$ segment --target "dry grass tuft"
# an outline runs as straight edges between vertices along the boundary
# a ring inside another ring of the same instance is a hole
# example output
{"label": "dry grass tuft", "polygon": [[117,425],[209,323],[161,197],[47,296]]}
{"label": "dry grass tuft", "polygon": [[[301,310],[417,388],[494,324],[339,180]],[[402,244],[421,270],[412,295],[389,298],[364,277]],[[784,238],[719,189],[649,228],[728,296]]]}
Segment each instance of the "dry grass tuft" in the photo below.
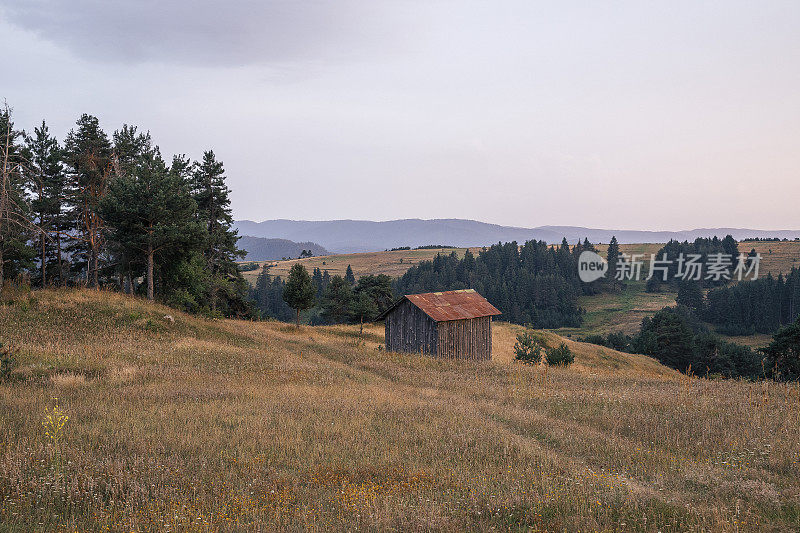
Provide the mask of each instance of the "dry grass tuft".
{"label": "dry grass tuft", "polygon": [[114,367],[108,370],[107,375],[108,380],[113,383],[125,383],[133,381],[136,377],[138,373],[138,369],[134,366],[128,365],[123,365]]}
{"label": "dry grass tuft", "polygon": [[53,375],[50,379],[54,386],[61,388],[74,388],[83,386],[87,384],[87,381],[85,376],[81,374],[77,374],[69,372],[61,373]]}

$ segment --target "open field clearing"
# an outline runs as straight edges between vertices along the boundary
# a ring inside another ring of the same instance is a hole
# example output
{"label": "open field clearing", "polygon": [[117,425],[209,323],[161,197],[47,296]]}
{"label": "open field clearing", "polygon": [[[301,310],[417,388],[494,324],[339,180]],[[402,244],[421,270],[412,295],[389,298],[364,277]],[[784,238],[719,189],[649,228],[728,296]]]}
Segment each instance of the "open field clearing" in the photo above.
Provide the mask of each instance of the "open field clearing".
{"label": "open field clearing", "polygon": [[[516,326],[496,324],[492,363],[464,363],[382,352],[382,327],[370,326],[362,339],[351,326],[294,328],[286,324],[203,320],[111,293],[51,291],[18,295],[0,308],[0,340],[19,346],[19,368],[0,388],[0,530],[134,530],[167,531],[311,529],[626,531],[783,531],[800,527],[800,393],[796,385],[688,379],[648,359],[569,341],[577,360],[570,369],[531,367],[510,362]],[[56,404],[68,418],[58,442],[46,437],[42,422]],[[541,336],[547,344],[561,341],[549,331]],[[174,325],[162,320],[167,312],[175,317]]]}
{"label": "open field clearing", "polygon": [[[760,266],[760,276],[765,276],[770,273],[777,278],[777,274],[789,272],[792,267],[800,267],[800,241],[777,242],[751,241],[740,241],[738,245],[740,253],[748,253],[753,249],[762,256]],[[650,254],[655,254],[662,248],[664,244],[641,243],[643,244],[620,244],[620,251],[629,255],[638,254],[644,254],[645,260],[649,262]],[[607,251],[607,244],[594,245],[601,255],[605,256]]]}
{"label": "open field clearing", "polygon": [[[449,254],[454,251],[462,258],[466,248],[437,248],[439,249],[403,250],[332,255],[282,261],[271,261],[257,262],[262,265],[267,264],[271,266],[269,271],[271,275],[278,275],[285,279],[293,264],[300,262],[311,272],[315,267],[324,270],[328,270],[331,276],[336,275],[344,276],[348,265],[352,266],[355,277],[371,274],[384,274],[394,277],[402,276],[408,269],[422,261],[433,259],[438,253]],[[242,273],[246,280],[253,284],[260,273],[261,269]],[[476,254],[478,249],[472,249]]]}
{"label": "open field clearing", "polygon": [[760,266],[761,275],[766,275],[768,272],[777,277],[778,274],[790,271],[792,267],[800,267],[800,242],[796,241],[776,242],[762,242],[746,241],[739,243],[739,249],[741,253],[746,253],[753,249],[762,256]]}
{"label": "open field clearing", "polygon": [[628,281],[619,292],[578,297],[578,305],[586,310],[584,322],[580,328],[562,328],[554,330],[563,335],[580,336],[592,334],[606,334],[620,331],[628,334],[632,334],[638,331],[644,317],[653,315],[662,308],[675,305],[676,292],[647,293],[645,289],[646,281]]}

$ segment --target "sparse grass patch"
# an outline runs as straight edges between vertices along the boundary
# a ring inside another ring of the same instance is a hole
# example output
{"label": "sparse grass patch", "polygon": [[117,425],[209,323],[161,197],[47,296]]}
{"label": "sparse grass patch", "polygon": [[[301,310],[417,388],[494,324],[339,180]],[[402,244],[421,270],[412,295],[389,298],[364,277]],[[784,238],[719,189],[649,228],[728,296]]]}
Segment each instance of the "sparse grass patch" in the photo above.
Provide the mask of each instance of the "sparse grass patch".
{"label": "sparse grass patch", "polygon": [[84,374],[66,373],[59,373],[51,376],[51,382],[58,388],[74,388],[83,386],[88,383]]}

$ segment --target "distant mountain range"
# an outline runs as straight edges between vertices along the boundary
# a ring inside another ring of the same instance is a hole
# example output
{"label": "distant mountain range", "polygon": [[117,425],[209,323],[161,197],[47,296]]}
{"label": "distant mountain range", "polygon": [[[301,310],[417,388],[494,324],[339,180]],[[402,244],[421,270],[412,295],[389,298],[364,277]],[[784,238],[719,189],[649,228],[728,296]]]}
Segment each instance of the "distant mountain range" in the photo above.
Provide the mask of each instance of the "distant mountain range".
{"label": "distant mountain range", "polygon": [[330,254],[325,248],[313,242],[296,242],[286,239],[257,237],[256,236],[242,236],[238,242],[239,248],[244,250],[248,253],[244,260],[257,261],[278,260],[284,258],[297,258],[303,250],[310,250],[314,256]]}
{"label": "distant mountain range", "polygon": [[543,240],[549,243],[560,243],[564,237],[572,244],[587,237],[592,243],[607,243],[614,235],[620,243],[661,243],[674,239],[691,241],[698,237],[724,236],[730,234],[738,240],[753,237],[773,237],[793,239],[800,236],[800,230],[755,230],[743,228],[705,228],[682,231],[653,231],[597,229],[571,226],[543,226],[532,228],[505,226],[464,219],[407,219],[381,222],[352,220],[312,221],[270,220],[259,222],[244,220],[234,222],[239,234],[258,237],[287,239],[293,241],[309,241],[318,244],[333,253],[347,253],[377,251],[399,247],[438,244],[462,247],[490,245],[499,242],[522,242],[533,239]]}

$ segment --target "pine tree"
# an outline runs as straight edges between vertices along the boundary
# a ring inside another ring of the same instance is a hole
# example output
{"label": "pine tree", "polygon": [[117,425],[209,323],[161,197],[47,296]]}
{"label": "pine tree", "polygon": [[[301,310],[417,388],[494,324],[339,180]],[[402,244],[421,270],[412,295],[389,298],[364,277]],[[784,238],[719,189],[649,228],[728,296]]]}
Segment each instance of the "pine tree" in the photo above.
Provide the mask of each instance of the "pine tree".
{"label": "pine tree", "polygon": [[44,120],[39,128],[35,128],[34,135],[25,137],[29,161],[26,167],[29,185],[36,195],[30,202],[32,214],[39,229],[38,242],[40,281],[42,288],[47,285],[48,263],[57,265],[59,279],[63,278],[62,258],[60,252],[60,246],[57,249],[57,256],[49,261],[52,254],[52,243],[57,241],[60,245],[60,236],[59,220],[63,198],[64,176],[59,145],[55,137],[51,136]]}
{"label": "pine tree", "polygon": [[96,117],[84,113],[76,122],[77,130],[70,130],[65,143],[65,161],[69,168],[69,197],[75,230],[77,234],[70,248],[73,255],[86,262],[86,279],[89,286],[99,288],[99,274],[101,267],[101,256],[104,251],[104,222],[98,212],[98,206],[105,193],[113,170],[112,151],[107,135],[103,132]]}
{"label": "pine tree", "polygon": [[323,279],[321,270],[317,267],[313,268],[312,281],[314,285],[316,293],[316,297],[320,298],[323,291]]}
{"label": "pine tree", "polygon": [[566,238],[563,238],[557,252],[557,262],[561,270],[561,274],[568,277],[577,275],[577,266],[572,269],[572,259],[570,251],[570,246]]}
{"label": "pine tree", "polygon": [[[153,150],[152,141],[149,133],[141,134],[136,126],[124,124],[122,128],[112,133],[113,147],[112,163],[115,179],[129,176],[136,171],[146,153]],[[124,246],[124,243],[116,242],[109,246],[119,279],[120,290],[133,294],[134,288],[134,278],[144,274],[145,264],[142,260],[142,254],[137,250]]]}
{"label": "pine tree", "polygon": [[32,248],[27,245],[28,240],[39,230],[30,219],[28,198],[26,194],[25,179],[25,160],[20,143],[22,132],[15,130],[10,109],[6,104],[0,111],[0,294],[2,294],[5,278],[18,272],[21,268],[29,266],[30,260],[34,255]]}
{"label": "pine tree", "polygon": [[360,326],[360,334],[363,334],[363,326],[365,318],[370,321],[378,312],[378,307],[376,303],[367,292],[357,292],[353,298],[351,308],[351,313],[359,320]]}
{"label": "pine tree", "polygon": [[772,374],[773,379],[780,379],[788,381],[794,381],[800,379],[800,318],[797,321],[790,325],[780,329],[774,336],[772,341],[768,347],[761,349],[762,353],[766,356],[766,370]]}
{"label": "pine tree", "polygon": [[356,286],[353,291],[355,295],[365,294],[375,303],[375,314],[382,312],[390,307],[394,301],[394,297],[392,287],[392,278],[384,274],[377,275],[367,275],[360,277]]}
{"label": "pine tree", "polygon": [[263,316],[285,321],[293,320],[295,314],[293,310],[289,307],[282,297],[285,285],[279,275],[271,279],[267,269],[265,268],[258,277],[255,288],[251,290],[251,296],[255,301],[258,308],[261,312]]}
{"label": "pine tree", "polygon": [[156,147],[137,157],[126,173],[115,177],[100,204],[100,212],[109,227],[111,240],[127,255],[141,254],[146,265],[147,298],[153,301],[155,294],[154,270],[157,257],[168,248],[173,256],[177,249],[191,242],[193,236],[199,234],[200,230],[193,218],[196,206],[184,183],[169,172]]}
{"label": "pine tree", "polygon": [[676,299],[676,303],[683,305],[690,309],[696,313],[702,313],[704,298],[703,292],[698,282],[689,280],[685,280],[680,282]]}
{"label": "pine tree", "polygon": [[676,308],[664,308],[651,318],[645,318],[634,348],[637,353],[642,353],[653,356],[663,364],[685,372],[689,366],[693,362],[695,353],[694,336],[686,317]]}
{"label": "pine tree", "polygon": [[328,270],[327,269],[323,271],[322,277],[322,281],[321,288],[323,292],[326,288],[327,288],[330,283],[331,276],[330,275]]}
{"label": "pine tree", "polygon": [[229,196],[230,191],[225,182],[223,162],[217,160],[213,150],[204,152],[203,161],[196,166],[193,177],[193,193],[198,206],[199,217],[205,228],[206,235],[203,254],[206,259],[211,281],[209,300],[212,313],[216,313],[221,297],[225,297],[226,307],[230,307],[233,302],[245,299],[240,289],[244,287],[238,281],[242,279],[235,260],[244,257],[247,253],[237,248],[238,235],[234,228]]}
{"label": "pine tree", "polygon": [[615,236],[612,237],[607,250],[607,258],[608,268],[606,276],[610,280],[614,280],[616,275],[620,252],[618,242]]}
{"label": "pine tree", "polygon": [[331,279],[330,283],[323,294],[321,302],[323,316],[329,323],[342,323],[351,315],[353,299],[352,285],[345,279],[338,275],[334,275]]}
{"label": "pine tree", "polygon": [[355,277],[352,269],[350,264],[348,264],[347,267],[345,277],[344,279],[352,286],[356,283]]}
{"label": "pine tree", "polygon": [[295,263],[291,268],[289,274],[283,293],[283,299],[290,307],[296,310],[296,326],[299,327],[299,319],[300,311],[311,308],[314,304],[314,294],[315,292],[313,284],[306,268],[301,263]]}
{"label": "pine tree", "polygon": [[117,174],[122,175],[132,172],[138,164],[141,156],[146,152],[152,148],[152,141],[149,133],[138,133],[138,127],[124,124],[122,128],[113,133],[114,166]]}

